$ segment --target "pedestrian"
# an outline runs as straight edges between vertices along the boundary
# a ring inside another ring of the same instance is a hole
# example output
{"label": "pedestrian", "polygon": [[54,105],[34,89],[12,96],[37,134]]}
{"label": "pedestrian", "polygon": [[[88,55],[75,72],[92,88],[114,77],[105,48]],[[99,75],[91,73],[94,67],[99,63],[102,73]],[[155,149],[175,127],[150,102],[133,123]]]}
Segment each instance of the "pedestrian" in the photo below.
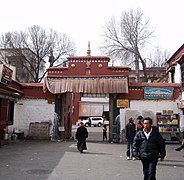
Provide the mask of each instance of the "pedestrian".
{"label": "pedestrian", "polygon": [[154,126],[152,126],[152,120],[150,117],[146,117],[143,121],[143,125],[144,127],[142,131],[138,131],[134,138],[133,147],[133,155],[136,159],[140,159],[142,163],[143,167],[144,180],[156,180],[156,168],[159,157],[161,161],[163,161],[166,154],[165,146],[165,142],[158,130],[159,129]]}
{"label": "pedestrian", "polygon": [[86,127],[85,127],[83,122],[80,122],[80,126],[77,128],[76,137],[77,141],[78,139],[77,145],[77,149],[81,152],[79,153],[83,153],[83,150],[87,150],[86,139],[87,137],[88,139],[88,132]]}
{"label": "pedestrian", "polygon": [[178,151],[181,151],[184,147],[184,130],[183,132],[183,136],[182,145],[181,143],[180,147],[179,147],[174,150]]}
{"label": "pedestrian", "polygon": [[183,139],[181,146],[175,149],[177,151],[181,151],[184,147],[184,141]]}
{"label": "pedestrian", "polygon": [[107,140],[107,125],[105,123],[103,126],[103,141],[106,140]]}
{"label": "pedestrian", "polygon": [[132,144],[133,146],[133,140],[136,133],[136,129],[135,127],[134,120],[131,118],[130,118],[128,123],[127,124],[125,128],[125,137],[127,140],[127,150],[126,154],[127,156],[127,160],[129,160],[133,158],[133,149]]}
{"label": "pedestrian", "polygon": [[143,124],[142,120],[143,122],[143,117],[142,116],[138,116],[137,119],[137,126],[136,127],[137,131],[144,129],[143,128]]}
{"label": "pedestrian", "polygon": [[120,121],[120,114],[118,114],[115,119],[115,128],[116,126],[115,130],[116,134],[115,137],[114,141],[115,139],[115,143],[119,143],[120,141],[120,128],[121,130]]}

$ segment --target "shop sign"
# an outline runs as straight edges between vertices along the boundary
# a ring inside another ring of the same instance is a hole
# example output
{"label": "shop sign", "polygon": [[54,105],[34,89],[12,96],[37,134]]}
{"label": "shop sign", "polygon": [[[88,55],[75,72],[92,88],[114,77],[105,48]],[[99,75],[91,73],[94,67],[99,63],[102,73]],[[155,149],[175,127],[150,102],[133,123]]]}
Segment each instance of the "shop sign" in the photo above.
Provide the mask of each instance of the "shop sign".
{"label": "shop sign", "polygon": [[129,106],[129,100],[127,99],[117,99],[117,108],[128,108]]}
{"label": "shop sign", "polygon": [[12,70],[6,66],[5,65],[1,65],[3,66],[0,66],[0,81],[3,83],[10,85],[12,80],[13,70]]}
{"label": "shop sign", "polygon": [[144,90],[144,98],[147,99],[172,99],[173,95],[173,88],[166,88],[150,87],[145,87]]}

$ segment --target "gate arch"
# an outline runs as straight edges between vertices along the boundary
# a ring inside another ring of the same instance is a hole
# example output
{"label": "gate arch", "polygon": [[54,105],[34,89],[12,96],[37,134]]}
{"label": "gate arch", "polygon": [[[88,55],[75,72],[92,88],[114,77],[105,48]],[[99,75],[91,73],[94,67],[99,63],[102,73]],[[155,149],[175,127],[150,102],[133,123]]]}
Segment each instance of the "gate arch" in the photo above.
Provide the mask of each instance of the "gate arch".
{"label": "gate arch", "polygon": [[[109,101],[110,113],[109,118],[110,122],[109,129],[109,141],[113,141],[114,137],[115,117],[119,114],[118,109],[116,105],[116,100],[119,94],[128,94],[128,77],[130,68],[126,67],[109,67],[108,64],[110,60],[108,57],[102,56],[89,56],[77,56],[67,58],[67,67],[53,67],[49,68],[47,76],[44,81],[44,91],[48,91],[56,95],[55,106],[61,106],[60,108],[59,115],[61,120],[60,123],[61,129],[64,129],[64,135],[67,139],[71,137],[71,124],[76,122],[78,119],[79,108],[78,107],[78,102],[80,101],[82,93],[101,94],[109,94]],[[61,105],[59,105],[57,99],[60,96],[62,96]],[[56,107],[54,111],[58,111],[58,107]]]}

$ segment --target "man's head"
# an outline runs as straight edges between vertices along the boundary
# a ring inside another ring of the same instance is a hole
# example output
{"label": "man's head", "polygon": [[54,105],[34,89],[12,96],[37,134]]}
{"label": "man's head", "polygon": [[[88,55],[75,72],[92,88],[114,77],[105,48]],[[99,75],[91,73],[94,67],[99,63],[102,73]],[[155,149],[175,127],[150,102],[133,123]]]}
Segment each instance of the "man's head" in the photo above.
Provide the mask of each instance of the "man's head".
{"label": "man's head", "polygon": [[80,126],[84,126],[84,123],[82,122],[80,122]]}
{"label": "man's head", "polygon": [[144,118],[143,123],[144,129],[147,133],[148,132],[151,130],[152,123],[153,123],[151,118],[149,117],[145,117],[147,118]]}
{"label": "man's head", "polygon": [[137,120],[143,120],[143,117],[141,115],[137,117]]}
{"label": "man's head", "polygon": [[134,123],[134,122],[133,118],[130,118],[129,121],[129,123]]}

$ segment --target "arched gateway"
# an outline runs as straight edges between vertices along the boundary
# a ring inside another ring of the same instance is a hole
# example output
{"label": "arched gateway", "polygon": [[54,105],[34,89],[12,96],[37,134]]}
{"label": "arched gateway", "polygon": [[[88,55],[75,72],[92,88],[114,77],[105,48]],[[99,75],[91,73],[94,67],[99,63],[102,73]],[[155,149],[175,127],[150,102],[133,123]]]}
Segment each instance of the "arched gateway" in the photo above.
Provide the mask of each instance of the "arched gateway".
{"label": "arched gateway", "polygon": [[[108,66],[110,59],[104,56],[91,56],[89,52],[87,56],[77,56],[67,58],[68,67],[52,67],[48,69],[48,73],[45,79],[44,84],[44,90],[47,90],[53,94],[55,94],[55,114],[54,123],[57,131],[57,126],[61,126],[61,130],[64,129],[66,138],[69,138],[71,135],[71,125],[77,122],[79,114],[79,102],[84,93],[87,94],[105,94],[109,96],[109,118],[110,122],[109,127],[109,137],[111,142],[113,135],[113,126],[115,123],[115,118],[119,113],[118,109],[116,105],[116,99],[118,98],[119,94],[123,95],[128,93],[128,79],[130,68],[126,67],[118,67]],[[54,134],[57,136],[57,132]]]}

